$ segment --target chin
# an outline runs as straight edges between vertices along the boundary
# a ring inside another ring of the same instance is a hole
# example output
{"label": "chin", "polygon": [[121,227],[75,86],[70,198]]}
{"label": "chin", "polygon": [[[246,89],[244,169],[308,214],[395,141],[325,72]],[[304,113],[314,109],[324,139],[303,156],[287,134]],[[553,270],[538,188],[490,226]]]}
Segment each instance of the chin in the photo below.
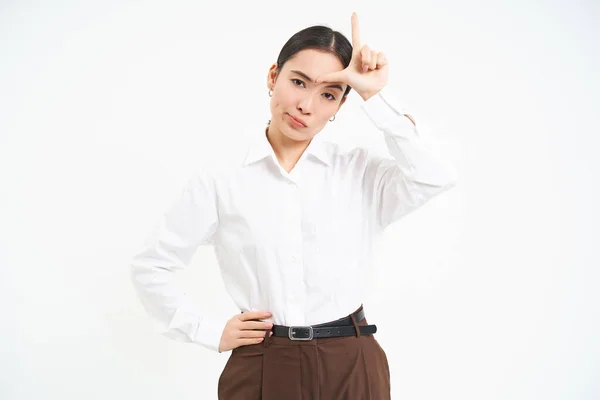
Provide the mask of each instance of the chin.
{"label": "chin", "polygon": [[298,141],[303,141],[311,139],[314,135],[307,133],[301,133],[286,125],[286,129],[282,131],[284,135],[290,139]]}

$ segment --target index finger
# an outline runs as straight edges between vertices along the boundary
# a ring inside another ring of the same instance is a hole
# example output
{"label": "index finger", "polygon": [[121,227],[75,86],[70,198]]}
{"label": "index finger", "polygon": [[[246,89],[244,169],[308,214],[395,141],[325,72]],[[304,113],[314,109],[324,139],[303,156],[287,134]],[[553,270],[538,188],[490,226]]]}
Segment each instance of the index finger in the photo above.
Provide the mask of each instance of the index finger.
{"label": "index finger", "polygon": [[262,311],[245,311],[239,314],[239,319],[243,321],[261,319],[266,318],[271,316],[270,313]]}
{"label": "index finger", "polygon": [[356,51],[360,51],[361,47],[360,42],[360,34],[359,30],[358,17],[356,13],[357,12],[353,12],[351,19],[352,31],[352,45],[354,50]]}

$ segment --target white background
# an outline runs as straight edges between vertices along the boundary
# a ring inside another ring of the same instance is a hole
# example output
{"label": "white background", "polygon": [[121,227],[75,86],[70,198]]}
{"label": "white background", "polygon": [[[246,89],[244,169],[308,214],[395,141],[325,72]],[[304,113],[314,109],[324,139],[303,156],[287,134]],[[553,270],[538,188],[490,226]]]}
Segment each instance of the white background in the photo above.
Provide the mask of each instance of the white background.
{"label": "white background", "polygon": [[[157,335],[141,307],[129,279],[128,262],[156,220],[197,166],[212,162],[244,143],[242,133],[269,120],[267,73],[284,43],[294,32],[314,24],[325,24],[351,37],[350,15],[358,12],[363,43],[386,53],[390,62],[390,87],[405,101],[423,133],[435,137],[461,173],[459,185],[389,228],[377,254],[372,294],[364,303],[369,321],[378,325],[377,337],[389,358],[394,399],[545,399],[600,399],[600,258],[591,246],[598,243],[598,139],[600,7],[595,1],[485,2],[466,1],[360,2],[144,2],[108,1],[2,1],[0,12],[0,399],[215,399],[217,380],[230,353],[219,354]],[[212,248],[202,246],[181,279],[206,312],[231,316],[238,311],[224,290]],[[360,99],[355,93],[321,135],[348,146],[368,146],[385,151],[383,138],[358,108]]]}

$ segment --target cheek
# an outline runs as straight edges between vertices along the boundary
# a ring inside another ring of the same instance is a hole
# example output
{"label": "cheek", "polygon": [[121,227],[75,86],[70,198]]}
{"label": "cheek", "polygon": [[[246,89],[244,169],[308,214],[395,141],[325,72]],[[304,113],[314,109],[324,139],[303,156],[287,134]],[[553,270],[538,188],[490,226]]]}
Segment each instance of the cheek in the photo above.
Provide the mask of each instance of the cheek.
{"label": "cheek", "polygon": [[278,87],[277,94],[272,97],[276,97],[276,103],[282,107],[287,110],[291,107],[295,107],[301,99],[302,94],[302,90],[301,90],[290,85],[285,85],[285,84]]}
{"label": "cheek", "polygon": [[323,120],[323,121],[327,121],[336,112],[338,108],[336,104],[331,103],[327,104],[324,104],[319,113],[319,118]]}
{"label": "cheek", "polygon": [[296,99],[295,101],[294,93],[288,90],[281,90],[278,94],[276,99],[275,100],[278,109],[287,110],[295,104],[296,104]]}

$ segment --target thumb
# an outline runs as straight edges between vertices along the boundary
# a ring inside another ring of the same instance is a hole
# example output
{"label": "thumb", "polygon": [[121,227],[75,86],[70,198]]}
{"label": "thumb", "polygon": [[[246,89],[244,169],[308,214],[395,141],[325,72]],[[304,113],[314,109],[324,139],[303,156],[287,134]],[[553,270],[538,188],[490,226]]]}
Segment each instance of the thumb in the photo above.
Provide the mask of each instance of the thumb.
{"label": "thumb", "polygon": [[315,80],[316,84],[320,83],[331,82],[345,82],[346,72],[347,71],[343,70],[337,72],[327,73],[317,77]]}

